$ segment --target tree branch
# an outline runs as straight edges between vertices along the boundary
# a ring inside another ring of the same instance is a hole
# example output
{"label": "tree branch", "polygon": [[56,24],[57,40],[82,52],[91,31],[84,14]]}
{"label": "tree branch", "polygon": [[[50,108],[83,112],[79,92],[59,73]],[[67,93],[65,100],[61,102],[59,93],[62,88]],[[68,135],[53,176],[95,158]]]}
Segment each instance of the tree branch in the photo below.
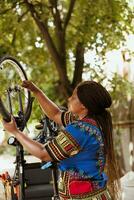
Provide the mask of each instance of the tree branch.
{"label": "tree branch", "polygon": [[[11,7],[7,9],[3,10],[3,8],[1,13],[0,11],[0,15],[6,14],[8,12],[12,10],[16,7],[17,2],[13,2]],[[19,2],[19,5],[21,5],[25,2]]]}
{"label": "tree branch", "polygon": [[49,0],[49,1],[51,5],[51,12],[53,16],[55,25],[57,28],[57,29],[62,30],[62,22],[59,11],[57,7],[57,0]]}
{"label": "tree branch", "polygon": [[30,10],[26,10],[22,15],[18,17],[18,22],[20,22],[23,18],[29,11]]}
{"label": "tree branch", "polygon": [[9,8],[1,11],[0,14],[1,15],[5,14],[10,11],[14,8],[16,7],[16,3],[12,3],[14,4]]}
{"label": "tree branch", "polygon": [[11,44],[13,47],[15,45],[16,37],[16,27],[13,33],[13,36]]}
{"label": "tree branch", "polygon": [[47,26],[41,21],[38,15],[36,10],[35,10],[33,5],[32,4],[27,1],[29,0],[24,0],[24,1],[29,9],[30,12],[32,16],[40,30],[43,35],[44,38],[46,42],[48,48],[53,58],[56,65],[59,65],[59,62],[58,61],[60,56],[59,55],[56,48],[54,43],[53,42],[48,30]]}
{"label": "tree branch", "polygon": [[82,81],[82,76],[84,61],[84,49],[83,44],[79,42],[76,47],[76,54],[75,67],[73,79],[72,84],[72,85],[74,89],[78,83]]}
{"label": "tree branch", "polygon": [[72,12],[73,12],[73,10],[76,0],[70,0],[70,3],[67,15],[66,16],[64,23],[64,28],[65,30],[70,20]]}
{"label": "tree branch", "polygon": [[60,54],[62,59],[64,63],[65,66],[66,64],[66,58],[65,53],[66,55],[65,44],[65,34],[64,30],[62,26],[62,22],[59,10],[58,9],[57,0],[49,0],[49,1],[51,5],[51,12],[54,20],[55,30],[57,41],[57,46],[59,53]]}
{"label": "tree branch", "polygon": [[53,59],[56,66],[57,70],[58,71],[61,82],[64,88],[66,88],[66,93],[68,92],[69,94],[70,88],[70,83],[67,76],[66,65],[66,59],[62,59],[64,58],[59,54],[53,41],[48,30],[47,24],[43,23],[39,17],[37,12],[34,8],[34,7],[30,2],[29,4],[28,0],[24,0],[25,3],[29,9],[29,10],[31,14],[31,15],[35,21],[41,32],[42,33],[47,45],[49,51]]}

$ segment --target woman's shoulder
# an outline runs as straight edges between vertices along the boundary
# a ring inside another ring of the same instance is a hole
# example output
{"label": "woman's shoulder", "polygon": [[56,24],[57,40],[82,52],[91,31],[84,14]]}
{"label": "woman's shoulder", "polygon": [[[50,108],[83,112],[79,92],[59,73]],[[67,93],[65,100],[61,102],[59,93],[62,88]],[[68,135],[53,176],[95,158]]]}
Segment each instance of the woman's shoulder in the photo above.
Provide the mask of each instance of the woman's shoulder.
{"label": "woman's shoulder", "polygon": [[103,139],[102,135],[102,131],[101,130],[97,124],[97,123],[94,119],[90,118],[84,118],[81,120],[76,120],[71,123],[67,125],[67,126],[68,131],[70,129],[75,130],[77,133],[77,131],[83,135],[84,136],[86,135],[90,137],[92,136],[100,143],[102,143]]}
{"label": "woman's shoulder", "polygon": [[86,125],[93,126],[97,128],[98,127],[97,123],[94,119],[90,118],[84,118],[80,120],[78,119],[73,122],[74,123],[75,123],[79,125],[84,125],[85,124]]}
{"label": "woman's shoulder", "polygon": [[90,118],[84,118],[80,120],[79,119],[75,120],[71,123],[69,124],[75,127],[77,127],[84,131],[91,131],[91,129],[98,131],[100,131],[99,127],[98,127],[97,123],[94,119]]}

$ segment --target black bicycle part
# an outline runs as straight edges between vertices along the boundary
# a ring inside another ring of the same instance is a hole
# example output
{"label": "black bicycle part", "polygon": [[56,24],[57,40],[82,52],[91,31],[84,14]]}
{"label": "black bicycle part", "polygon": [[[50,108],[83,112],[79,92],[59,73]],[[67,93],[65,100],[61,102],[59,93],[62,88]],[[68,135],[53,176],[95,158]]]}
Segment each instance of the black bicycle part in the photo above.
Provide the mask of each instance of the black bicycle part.
{"label": "black bicycle part", "polygon": [[[0,59],[0,75],[1,91],[2,101],[0,98],[0,112],[5,121],[10,121],[12,115],[15,119],[17,126],[21,132],[25,127],[27,122],[31,114],[33,98],[32,99],[30,93],[28,90],[21,87],[21,84],[23,80],[27,80],[27,78],[26,74],[24,70],[18,61],[14,58],[10,56],[6,56]],[[14,137],[14,143],[10,144],[16,146],[16,158],[15,165],[16,163],[15,171],[13,179],[13,186],[19,187],[19,194],[14,194],[12,190],[12,200],[25,200],[25,193],[24,166],[25,164],[23,147]],[[11,140],[8,141],[11,142]]]}
{"label": "black bicycle part", "polygon": [[[24,124],[22,123],[21,131],[22,130],[23,130],[27,121],[28,121],[29,117],[30,117],[32,105],[31,105],[33,100],[31,100],[30,92],[26,89],[21,87],[21,84],[23,80],[27,80],[27,77],[25,72],[23,68],[19,62],[14,58],[10,56],[5,56],[0,59],[0,76],[1,90],[0,94],[1,94],[4,105],[6,105],[6,110],[15,117],[17,118],[18,123],[21,121],[25,122]],[[20,124],[19,127],[20,129]],[[18,119],[19,117],[19,121]]]}
{"label": "black bicycle part", "polygon": [[45,115],[35,127],[38,130],[40,130],[39,134],[33,139],[40,143],[44,144],[49,140],[53,140],[51,139],[58,135],[59,127],[54,121],[50,119]]}
{"label": "black bicycle part", "polygon": [[11,120],[11,115],[10,114],[6,109],[0,97],[0,112],[3,118],[6,122],[10,122]]}
{"label": "black bicycle part", "polygon": [[[41,129],[41,131],[36,138],[33,139],[43,144],[44,144],[48,141],[51,141],[54,137],[58,135],[59,127],[53,120],[50,120],[46,115],[40,120],[40,124],[36,125],[35,128],[39,130]],[[44,171],[47,168],[51,168],[52,172],[53,186],[54,194],[52,198],[52,200],[60,200],[59,196],[57,179],[58,174],[57,171],[58,173],[57,163],[55,162],[42,162],[42,167],[41,167]]]}
{"label": "black bicycle part", "polygon": [[[57,163],[55,162],[51,162],[52,166],[51,164],[50,167],[52,170],[52,174],[53,184],[54,194],[52,198],[52,200],[60,200],[59,195],[58,187],[58,183],[57,181],[58,177],[57,172],[58,172]],[[46,124],[48,128],[49,132],[48,140],[52,140],[54,137],[58,135],[59,127],[53,120],[50,120],[46,115]]]}

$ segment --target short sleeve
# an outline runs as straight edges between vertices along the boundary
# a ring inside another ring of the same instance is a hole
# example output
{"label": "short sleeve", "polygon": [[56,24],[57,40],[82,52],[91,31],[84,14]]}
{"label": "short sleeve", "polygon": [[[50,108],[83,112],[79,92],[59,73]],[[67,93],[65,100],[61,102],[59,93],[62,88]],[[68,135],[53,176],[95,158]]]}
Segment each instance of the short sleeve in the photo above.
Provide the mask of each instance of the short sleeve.
{"label": "short sleeve", "polygon": [[74,138],[71,134],[64,130],[65,131],[61,131],[53,140],[48,142],[44,145],[45,147],[45,148],[50,156],[54,161],[60,161],[72,156],[76,154],[80,151],[80,146],[79,144]]}
{"label": "short sleeve", "polygon": [[66,112],[62,112],[61,119],[63,126],[65,127],[69,124],[73,122],[75,119],[75,117],[71,112],[67,111]]}

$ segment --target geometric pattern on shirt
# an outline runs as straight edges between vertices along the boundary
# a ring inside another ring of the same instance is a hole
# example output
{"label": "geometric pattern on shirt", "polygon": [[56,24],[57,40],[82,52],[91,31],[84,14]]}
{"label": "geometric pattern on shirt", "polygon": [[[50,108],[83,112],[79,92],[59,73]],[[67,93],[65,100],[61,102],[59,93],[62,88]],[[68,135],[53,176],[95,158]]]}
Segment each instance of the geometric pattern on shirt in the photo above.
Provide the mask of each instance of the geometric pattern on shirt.
{"label": "geometric pattern on shirt", "polygon": [[69,124],[73,122],[75,119],[75,117],[71,112],[67,111],[66,112],[62,112],[61,119],[63,126],[65,127]]}
{"label": "geometric pattern on shirt", "polygon": [[48,142],[44,145],[51,158],[55,161],[60,161],[72,156],[78,153],[80,150],[81,149],[79,144],[77,142],[71,135],[71,134],[64,130],[60,132],[53,140]]}
{"label": "geometric pattern on shirt", "polygon": [[[76,116],[74,116],[71,112],[67,111],[66,112],[62,112],[61,119],[62,123],[64,127],[73,122],[77,120],[78,120]],[[93,125],[97,127],[97,124],[95,120],[90,118],[83,118],[82,121],[86,122]]]}
{"label": "geometric pattern on shirt", "polygon": [[[65,200],[69,199],[69,200],[73,199],[78,200],[78,199],[85,200],[112,200],[109,193],[107,189],[105,188],[96,189],[94,188],[92,192],[90,192],[78,194],[74,195],[76,194],[70,194],[69,187],[70,183],[73,181],[72,178],[71,176],[70,178],[70,174],[69,171],[61,171],[58,183],[59,195],[61,200],[63,199]],[[91,182],[90,179],[89,181]]]}
{"label": "geometric pattern on shirt", "polygon": [[99,144],[99,148],[97,152],[96,153],[97,160],[96,165],[99,170],[100,174],[101,174],[104,169],[105,158],[104,147],[104,142],[101,131],[97,126],[91,124],[90,121],[91,119],[86,120],[84,119],[82,120],[73,122],[73,124],[77,129],[77,127],[82,131],[86,132],[90,135],[92,136],[93,135],[95,137]]}

